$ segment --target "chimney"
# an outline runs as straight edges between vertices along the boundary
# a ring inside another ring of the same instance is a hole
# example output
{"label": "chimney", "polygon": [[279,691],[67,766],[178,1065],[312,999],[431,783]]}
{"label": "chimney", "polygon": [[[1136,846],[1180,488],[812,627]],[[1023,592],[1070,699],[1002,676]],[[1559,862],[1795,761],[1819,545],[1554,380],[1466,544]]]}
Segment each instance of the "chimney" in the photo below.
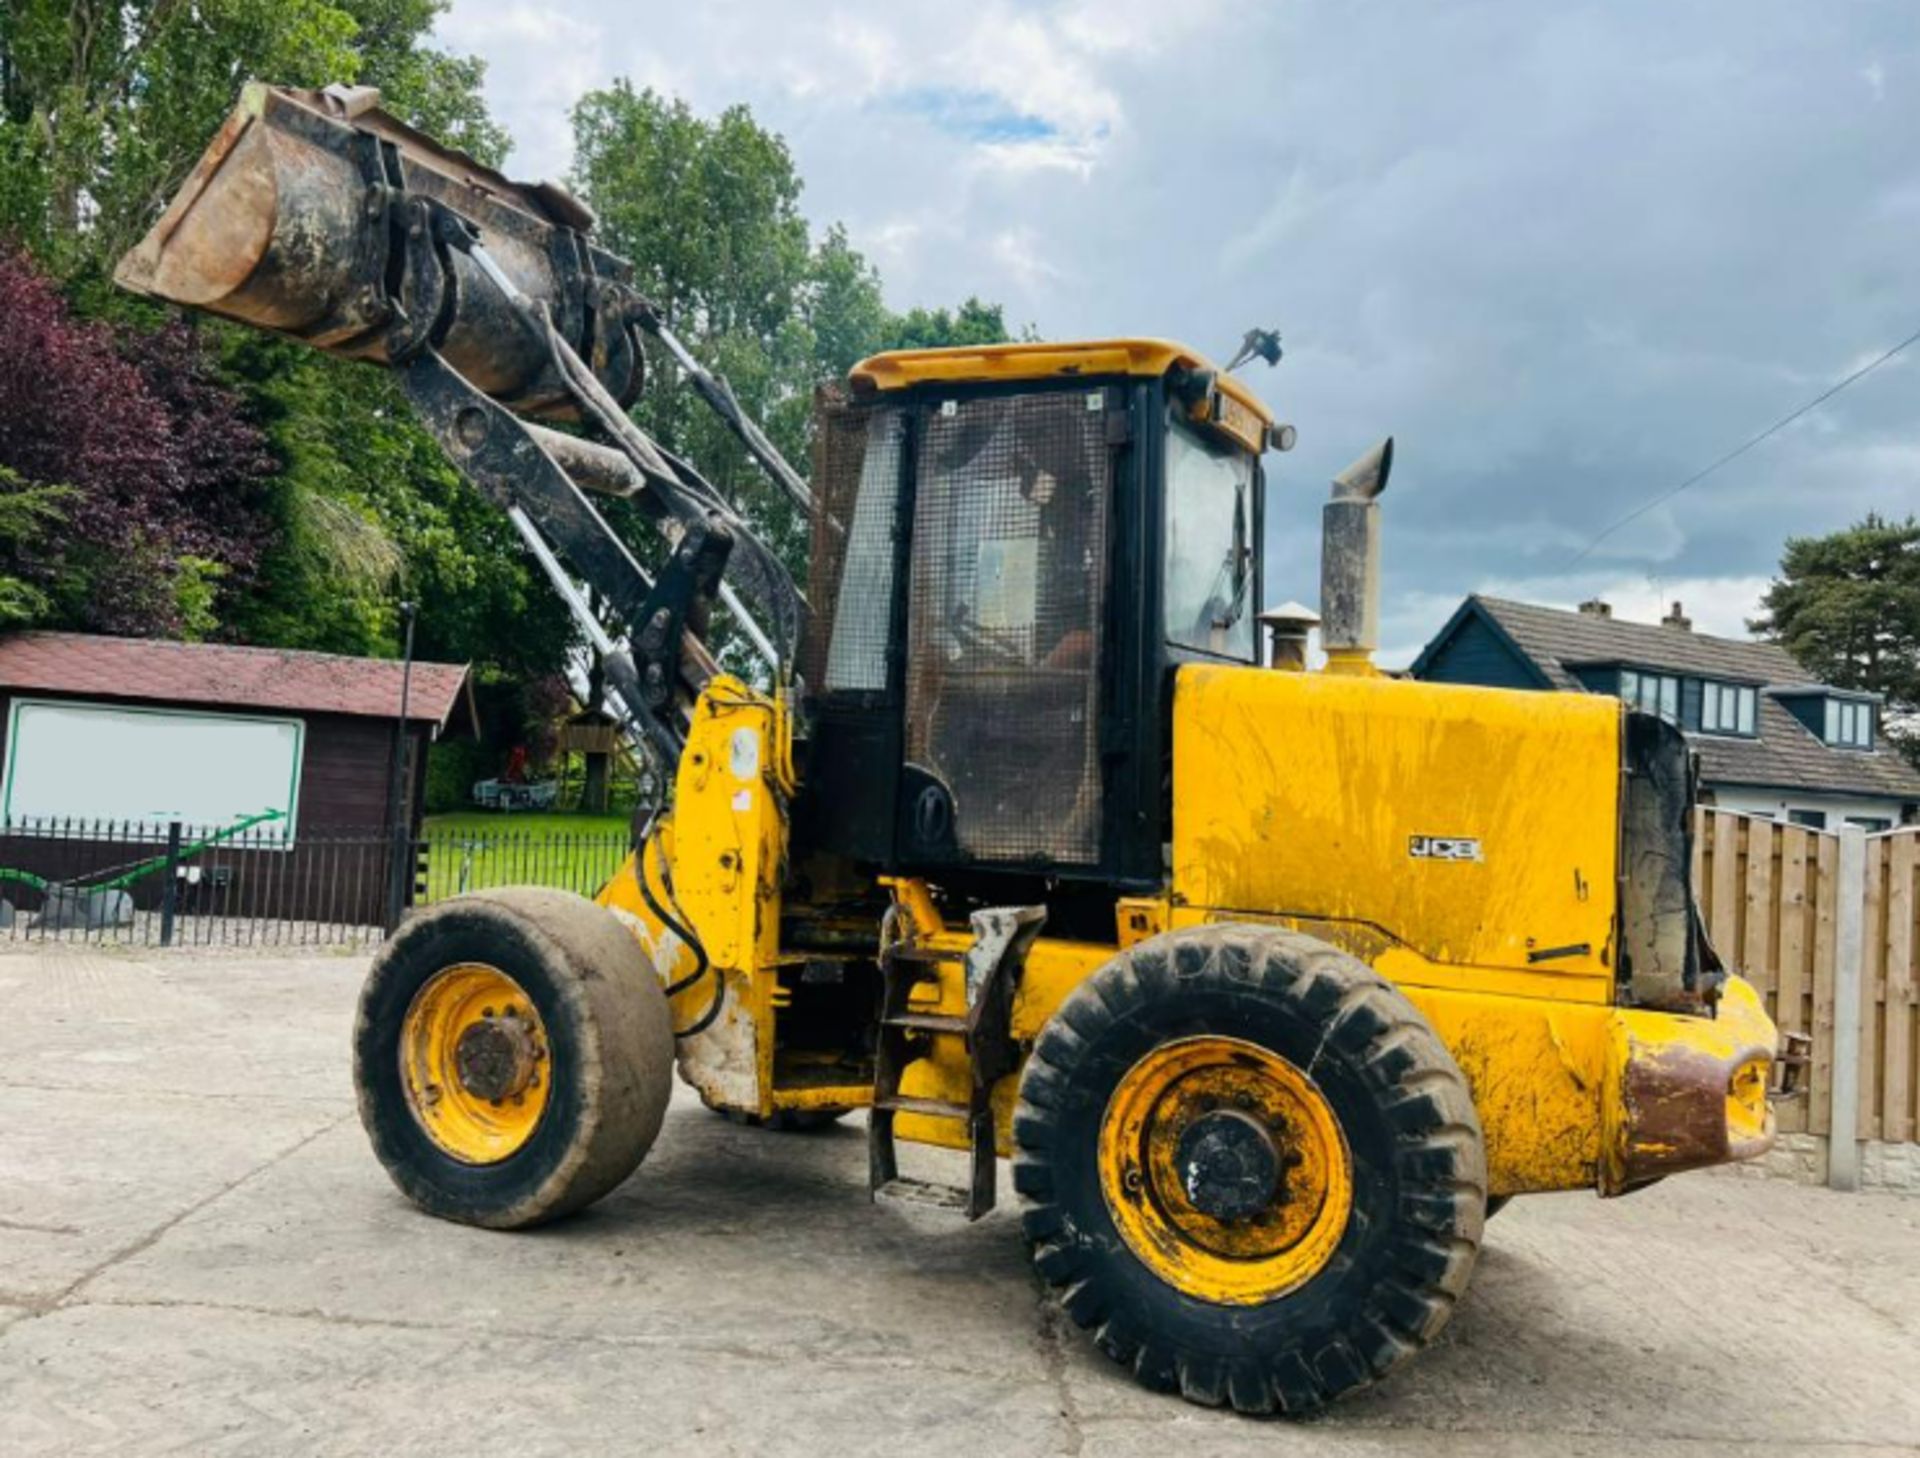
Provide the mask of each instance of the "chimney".
{"label": "chimney", "polygon": [[1662,625],[1684,631],[1691,631],[1692,625],[1692,619],[1684,614],[1681,601],[1676,600],[1672,603],[1670,612],[1662,619]]}
{"label": "chimney", "polygon": [[1269,645],[1268,666],[1285,671],[1301,672],[1306,670],[1309,633],[1321,620],[1311,609],[1296,602],[1288,602],[1259,614],[1256,621],[1267,630]]}
{"label": "chimney", "polygon": [[1605,619],[1612,617],[1612,609],[1610,604],[1598,597],[1581,602],[1578,606],[1578,611],[1581,615]]}

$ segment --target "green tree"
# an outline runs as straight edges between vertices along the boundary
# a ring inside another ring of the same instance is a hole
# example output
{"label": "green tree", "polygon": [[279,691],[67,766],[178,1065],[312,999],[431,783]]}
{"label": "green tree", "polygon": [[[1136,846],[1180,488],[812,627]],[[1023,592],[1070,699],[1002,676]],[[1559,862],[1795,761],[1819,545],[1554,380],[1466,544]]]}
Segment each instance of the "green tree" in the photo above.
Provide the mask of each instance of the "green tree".
{"label": "green tree", "polygon": [[446,146],[463,150],[488,166],[499,167],[511,147],[507,132],[488,115],[482,92],[486,64],[476,57],[451,55],[427,44],[436,18],[448,8],[447,0],[336,0],[357,25],[352,44],[358,64],[354,80],[381,90],[382,107]]}
{"label": "green tree", "polygon": [[301,83],[353,78],[358,68],[351,14],[319,0],[10,0],[0,24],[0,106],[12,135],[1,152],[45,181],[46,208],[38,217],[4,219],[22,232],[21,224],[42,223],[42,236],[24,235],[41,250],[80,251],[97,261],[117,255],[143,230],[216,129],[243,79],[258,73]]}
{"label": "green tree", "polygon": [[[802,184],[785,141],[759,125],[744,105],[702,118],[685,103],[621,81],[583,97],[573,112],[575,151],[570,183],[599,216],[601,241],[635,264],[635,283],[703,364],[726,377],[743,404],[790,459],[805,463],[813,389],[879,349],[912,345],[994,342],[1008,337],[1000,307],[969,298],[957,311],[917,309],[896,317],[884,305],[879,276],[836,222],[813,244],[800,204]],[[635,417],[673,449],[691,459],[745,511],[796,573],[804,572],[805,525],[664,360],[658,359]]]}
{"label": "green tree", "polygon": [[811,335],[811,367],[816,378],[840,378],[863,358],[887,346],[895,320],[883,303],[879,274],[850,243],[843,225],[832,223],[814,251],[802,306],[804,319]]}
{"label": "green tree", "polygon": [[[0,232],[21,239],[61,276],[81,311],[150,327],[170,312],[116,293],[104,281],[114,259],[152,222],[230,111],[241,83],[252,75],[296,85],[355,83],[380,87],[385,108],[444,142],[495,165],[508,145],[481,98],[482,63],[434,50],[429,37],[444,0],[58,0],[7,0],[0,4]],[[198,331],[219,355],[223,379],[241,390],[279,465],[262,504],[272,529],[254,570],[238,575],[197,559],[174,560],[177,631],[359,653],[396,651],[399,597],[420,600],[422,652],[547,673],[565,653],[571,631],[496,512],[473,497],[380,372],[324,359],[298,346],[206,319]]]}
{"label": "green tree", "polygon": [[15,626],[39,620],[50,608],[48,596],[38,585],[19,574],[19,558],[65,520],[60,503],[71,494],[69,487],[28,483],[19,474],[0,465],[0,626]]}
{"label": "green tree", "polygon": [[[1897,713],[1920,711],[1920,522],[1911,516],[1897,523],[1871,513],[1859,523],[1826,536],[1788,539],[1781,562],[1781,573],[1762,598],[1763,615],[1749,623],[1751,629],[1783,645],[1810,673],[1835,686],[1880,693]],[[1908,751],[1912,756],[1920,744],[1909,738]]]}
{"label": "green tree", "polygon": [[0,229],[26,242],[65,273],[110,262],[138,238],[186,176],[251,76],[306,87],[355,82],[382,86],[388,109],[491,162],[505,153],[505,134],[487,118],[480,96],[481,63],[443,54],[426,44],[441,0],[10,0],[0,11]]}
{"label": "green tree", "polygon": [[[804,397],[811,374],[811,341],[803,311],[812,255],[806,221],[798,208],[801,184],[785,141],[757,124],[746,106],[733,106],[712,119],[697,116],[686,103],[622,81],[584,96],[572,111],[575,151],[570,182],[598,216],[600,240],[634,265],[636,287],[659,308],[667,325],[707,367],[727,377],[746,410],[761,420],[782,451],[795,454],[804,442]],[[635,417],[670,447],[689,458],[758,523],[792,564],[804,541],[797,520],[726,431],[678,377],[672,363],[658,355]],[[841,283],[858,286],[857,272],[841,268]]]}
{"label": "green tree", "polygon": [[931,348],[987,345],[1004,342],[1012,338],[1005,324],[1003,307],[971,296],[955,310],[915,307],[904,314],[891,317],[882,333],[882,347],[889,349]]}
{"label": "green tree", "polygon": [[570,620],[499,511],[469,486],[419,425],[384,371],[330,359],[298,345],[249,331],[231,331],[227,368],[246,387],[282,465],[275,540],[259,573],[260,587],[239,609],[233,628],[250,641],[349,653],[391,653],[397,645],[399,600],[419,603],[416,651],[424,658],[473,662],[513,674],[550,674],[562,663],[573,637]]}

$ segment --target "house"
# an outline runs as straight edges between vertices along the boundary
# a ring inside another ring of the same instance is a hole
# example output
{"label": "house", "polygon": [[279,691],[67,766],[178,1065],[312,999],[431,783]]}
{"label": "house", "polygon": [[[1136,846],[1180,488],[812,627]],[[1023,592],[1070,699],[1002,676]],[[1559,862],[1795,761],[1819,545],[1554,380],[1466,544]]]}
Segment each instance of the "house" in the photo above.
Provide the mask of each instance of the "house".
{"label": "house", "polygon": [[[214,828],[269,810],[280,812],[263,830],[290,845],[305,836],[379,833],[386,826],[403,676],[402,663],[309,652],[50,632],[17,632],[0,638],[0,823],[13,827],[54,820],[129,822]],[[407,686],[404,808],[416,828],[423,809],[425,746],[448,727],[470,728],[474,721],[467,667],[414,662]]]}
{"label": "house", "polygon": [[1541,690],[1615,694],[1646,712],[1656,713],[1681,726],[1700,758],[1703,800],[1723,808],[1821,828],[1852,824],[1879,831],[1920,818],[1920,775],[1881,735],[1879,696],[1819,684],[1781,647],[1696,633],[1678,602],[1658,625],[1618,620],[1605,602],[1591,601],[1570,612],[1475,594],[1467,598],[1414,662],[1410,676],[1431,681]]}

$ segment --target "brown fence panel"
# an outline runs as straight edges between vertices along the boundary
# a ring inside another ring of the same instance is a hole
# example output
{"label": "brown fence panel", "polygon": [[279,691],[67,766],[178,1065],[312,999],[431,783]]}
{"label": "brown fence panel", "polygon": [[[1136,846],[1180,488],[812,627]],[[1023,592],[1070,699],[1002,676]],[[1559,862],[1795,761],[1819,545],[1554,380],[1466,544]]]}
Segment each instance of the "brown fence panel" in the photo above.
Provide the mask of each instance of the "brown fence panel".
{"label": "brown fence panel", "polygon": [[1916,973],[1917,919],[1920,915],[1920,828],[1908,828],[1868,838],[1867,870],[1869,901],[1865,929],[1868,980],[1863,985],[1863,1014],[1872,1024],[1863,1030],[1862,1046],[1872,1074],[1862,1069],[1862,1132],[1889,1141],[1920,1141],[1920,1108],[1915,1107],[1920,1082],[1920,976]]}
{"label": "brown fence panel", "polygon": [[[1782,1030],[1811,1034],[1813,1045],[1807,1098],[1782,1106],[1782,1131],[1827,1134],[1832,1126],[1836,954],[1839,918],[1838,834],[1705,808],[1696,817],[1695,884],[1708,934],[1722,957],[1754,985]],[[1920,1142],[1920,826],[1868,836],[1862,903],[1860,1138]]]}

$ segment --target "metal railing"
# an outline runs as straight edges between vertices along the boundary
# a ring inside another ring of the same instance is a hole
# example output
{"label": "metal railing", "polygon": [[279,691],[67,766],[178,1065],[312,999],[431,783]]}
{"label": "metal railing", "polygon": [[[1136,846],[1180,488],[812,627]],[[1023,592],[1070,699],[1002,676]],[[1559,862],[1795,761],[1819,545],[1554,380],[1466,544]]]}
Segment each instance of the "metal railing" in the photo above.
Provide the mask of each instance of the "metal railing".
{"label": "metal railing", "polygon": [[57,940],[152,946],[363,946],[377,943],[411,910],[469,891],[519,884],[550,886],[592,896],[618,870],[630,846],[625,830],[518,829],[405,832],[304,833],[288,839],[282,827],[269,823],[233,833],[174,823],[43,820],[0,825],[0,943]]}

